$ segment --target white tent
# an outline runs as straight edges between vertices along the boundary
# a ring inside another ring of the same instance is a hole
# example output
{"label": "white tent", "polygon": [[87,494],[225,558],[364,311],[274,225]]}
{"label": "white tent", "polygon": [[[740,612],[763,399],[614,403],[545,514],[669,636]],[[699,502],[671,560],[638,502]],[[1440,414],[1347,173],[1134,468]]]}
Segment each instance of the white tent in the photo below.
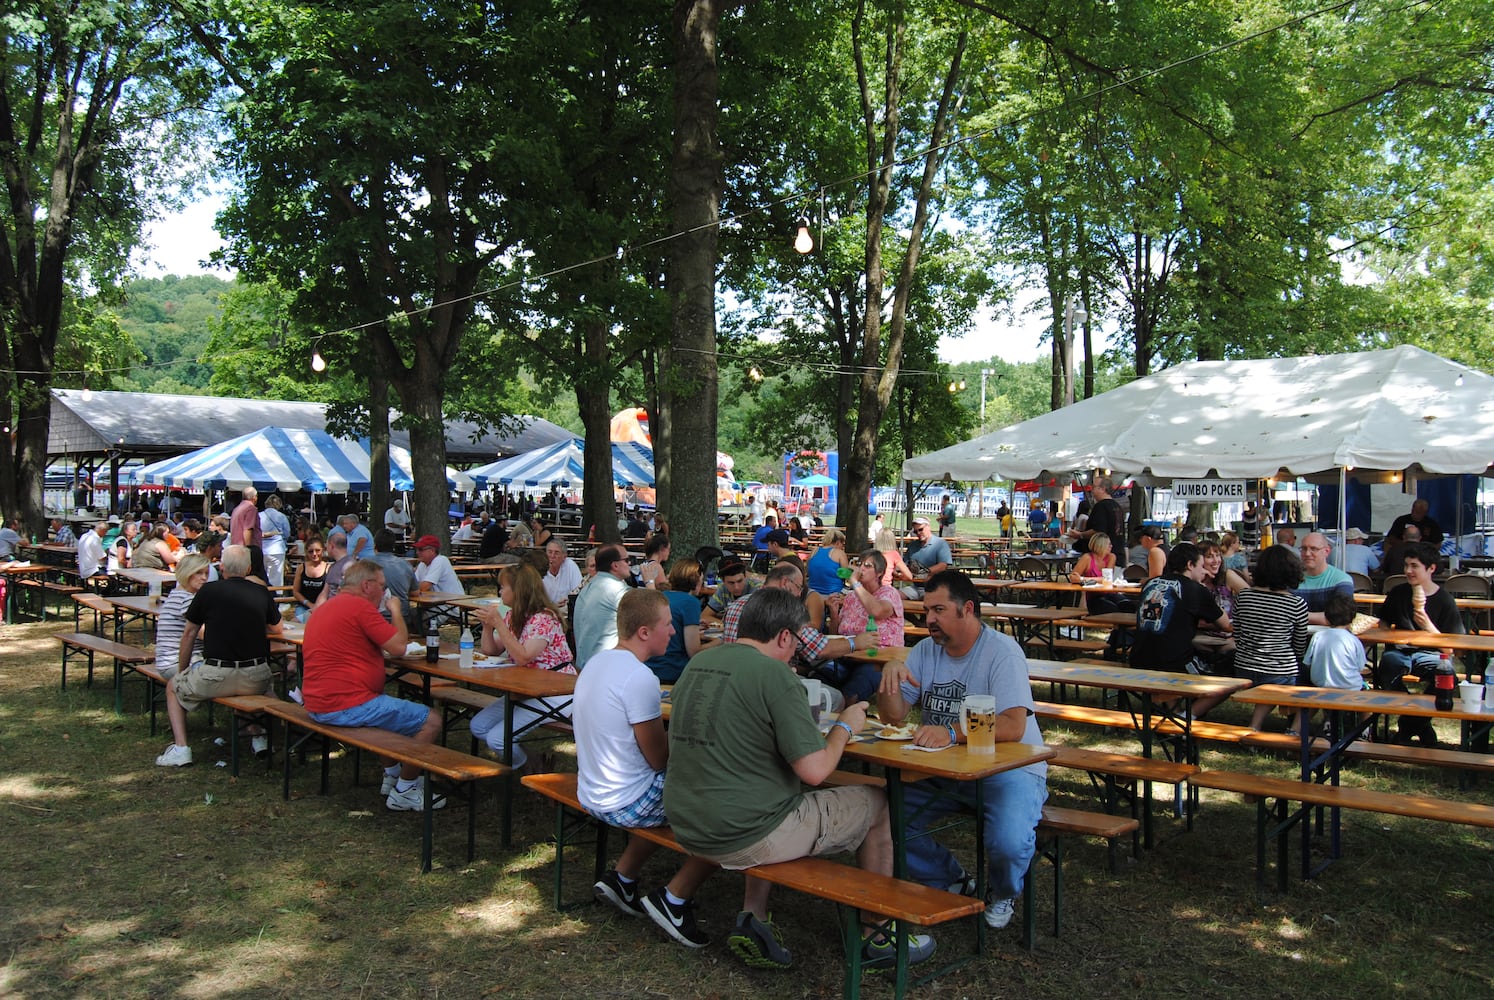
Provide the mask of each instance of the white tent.
{"label": "white tent", "polygon": [[904,461],[904,479],[970,481],[1037,478],[1046,474],[1102,469],[1164,477],[1264,478],[1338,471],[1372,470],[1434,474],[1485,473],[1494,463],[1494,377],[1408,345],[1392,349],[1337,355],[1181,364],[1095,397],[963,443]]}

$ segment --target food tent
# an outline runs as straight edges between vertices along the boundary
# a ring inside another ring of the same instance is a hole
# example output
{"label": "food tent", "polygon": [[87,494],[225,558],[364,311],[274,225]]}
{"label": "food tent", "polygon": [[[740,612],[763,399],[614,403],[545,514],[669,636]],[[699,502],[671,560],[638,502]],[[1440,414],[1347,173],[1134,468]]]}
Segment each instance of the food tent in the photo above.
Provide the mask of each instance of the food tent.
{"label": "food tent", "polygon": [[[584,442],[577,437],[553,445],[506,459],[469,471],[468,474],[480,489],[490,485],[542,487],[578,485],[583,481],[584,461]],[[613,442],[612,447],[612,472],[614,485],[624,488],[652,487],[654,483],[653,453],[647,446],[636,442]]]}
{"label": "food tent", "polygon": [[[131,478],[134,483],[196,489],[241,489],[252,486],[259,490],[306,490],[312,493],[370,491],[370,448],[368,439],[334,438],[323,430],[268,427],[176,457],[156,462],[134,471]],[[390,445],[390,487],[406,492],[414,489],[411,458],[404,448]],[[448,467],[447,489],[468,490],[474,488],[471,478]]]}
{"label": "food tent", "polygon": [[1039,478],[1046,474],[1099,468],[1169,477],[1257,478],[1303,476],[1330,471],[1426,474],[1485,473],[1494,461],[1494,377],[1405,344],[1393,349],[1334,355],[1181,364],[1073,405],[904,462],[904,479],[972,481]]}

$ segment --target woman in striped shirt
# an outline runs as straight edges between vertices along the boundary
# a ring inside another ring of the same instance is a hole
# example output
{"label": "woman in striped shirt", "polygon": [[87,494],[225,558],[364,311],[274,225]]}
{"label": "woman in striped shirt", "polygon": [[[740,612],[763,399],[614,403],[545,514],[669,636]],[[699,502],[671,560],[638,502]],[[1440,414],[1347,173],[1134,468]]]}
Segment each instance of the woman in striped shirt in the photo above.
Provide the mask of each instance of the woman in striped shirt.
{"label": "woman in striped shirt", "polygon": [[[1300,558],[1285,546],[1271,546],[1262,551],[1255,572],[1252,586],[1237,595],[1234,617],[1235,675],[1257,684],[1295,684],[1308,641],[1306,603],[1292,592],[1301,583],[1303,572]],[[1270,710],[1270,705],[1258,705],[1255,710],[1250,725],[1252,729],[1261,729]]]}

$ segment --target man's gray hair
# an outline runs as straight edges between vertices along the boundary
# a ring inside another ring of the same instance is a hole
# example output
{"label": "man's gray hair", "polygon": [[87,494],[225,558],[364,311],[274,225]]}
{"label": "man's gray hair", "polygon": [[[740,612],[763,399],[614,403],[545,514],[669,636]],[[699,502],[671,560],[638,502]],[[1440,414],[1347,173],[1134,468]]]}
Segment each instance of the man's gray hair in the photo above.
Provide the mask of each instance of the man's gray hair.
{"label": "man's gray hair", "polygon": [[241,494],[242,499],[252,501],[256,500],[258,496],[257,488],[250,486],[243,489]]}
{"label": "man's gray hair", "polygon": [[353,524],[358,524],[360,520],[357,514],[351,513],[345,513],[339,516],[339,523],[345,526],[350,523]]}
{"label": "man's gray hair", "polygon": [[248,575],[252,562],[250,550],[246,546],[240,545],[230,545],[224,549],[220,563],[221,575],[226,578],[239,577],[244,577]]}
{"label": "man's gray hair", "polygon": [[809,623],[809,613],[801,599],[787,590],[765,587],[752,592],[743,606],[737,630],[738,638],[767,643],[775,640],[784,629],[794,632]]}

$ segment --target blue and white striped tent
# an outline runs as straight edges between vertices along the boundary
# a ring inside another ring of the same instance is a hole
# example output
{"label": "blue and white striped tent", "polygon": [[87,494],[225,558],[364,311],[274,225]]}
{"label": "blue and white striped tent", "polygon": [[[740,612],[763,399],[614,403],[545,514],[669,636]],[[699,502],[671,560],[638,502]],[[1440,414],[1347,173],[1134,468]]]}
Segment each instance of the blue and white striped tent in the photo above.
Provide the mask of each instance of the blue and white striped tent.
{"label": "blue and white striped tent", "polygon": [[[305,491],[314,492],[370,492],[370,450],[368,438],[352,440],[333,437],[322,430],[269,427],[177,457],[153,463],[135,471],[131,477],[134,483],[198,489],[242,489],[251,485],[260,490]],[[414,490],[410,455],[404,448],[390,446],[390,486],[397,491]],[[447,489],[471,490],[472,482],[468,476],[447,468]]]}
{"label": "blue and white striped tent", "polygon": [[[467,473],[481,489],[489,485],[526,487],[574,486],[582,483],[584,476],[584,442],[577,437],[541,449],[498,461]],[[620,487],[644,487],[655,485],[652,450],[637,442],[612,443],[612,473],[614,485]]]}

